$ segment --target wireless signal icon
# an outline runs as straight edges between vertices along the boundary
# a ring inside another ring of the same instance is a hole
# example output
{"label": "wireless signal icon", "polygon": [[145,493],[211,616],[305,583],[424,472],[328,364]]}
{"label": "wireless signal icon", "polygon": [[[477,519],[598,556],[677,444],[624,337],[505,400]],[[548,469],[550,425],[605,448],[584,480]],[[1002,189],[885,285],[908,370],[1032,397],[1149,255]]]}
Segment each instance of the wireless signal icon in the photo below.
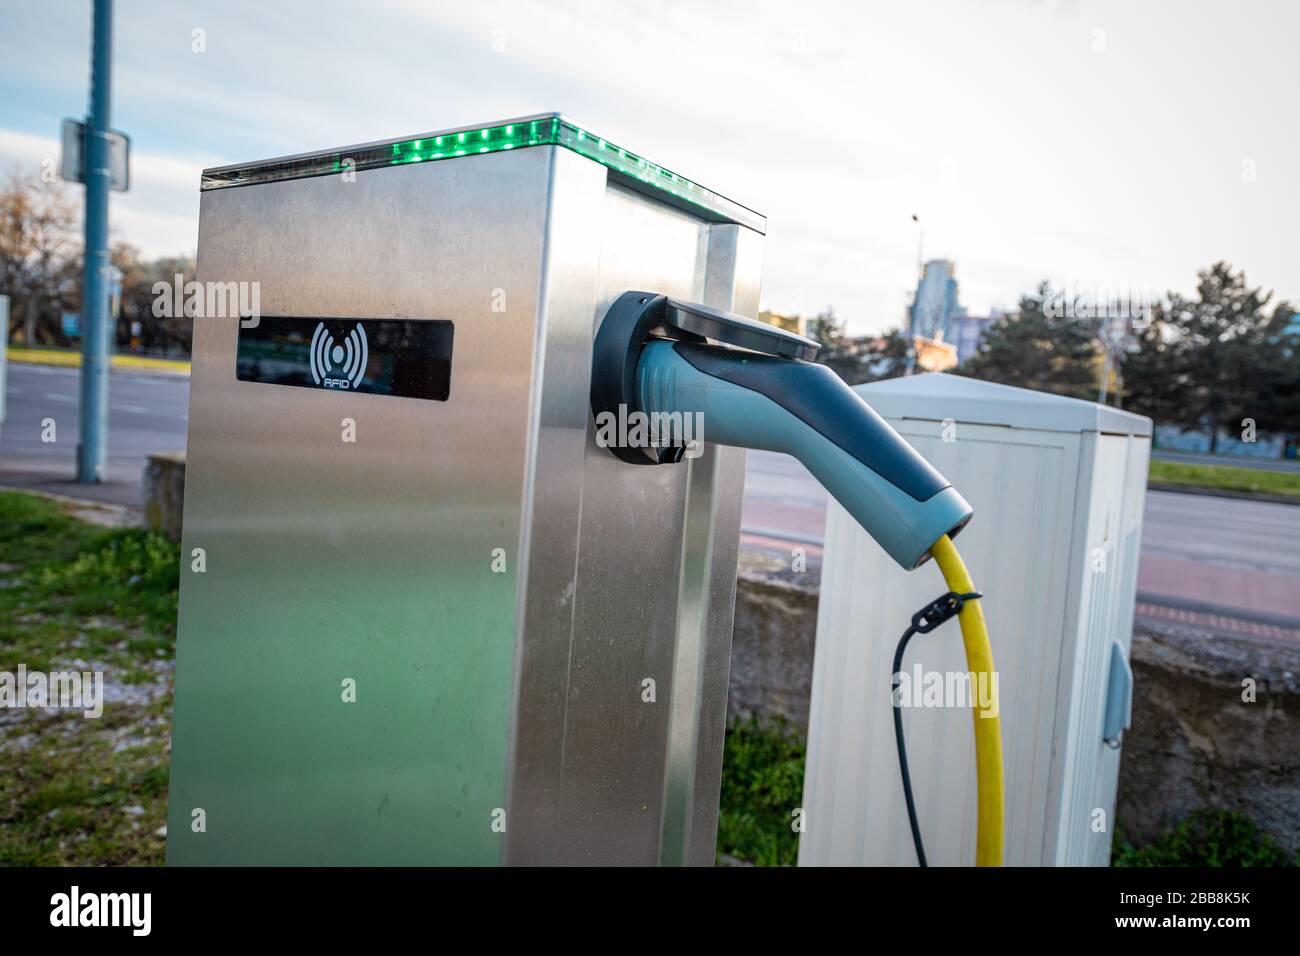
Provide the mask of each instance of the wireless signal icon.
{"label": "wireless signal icon", "polygon": [[337,343],[321,321],[313,334],[310,351],[310,367],[314,383],[329,388],[356,388],[362,381],[368,362],[368,343],[364,327],[359,322],[341,343]]}

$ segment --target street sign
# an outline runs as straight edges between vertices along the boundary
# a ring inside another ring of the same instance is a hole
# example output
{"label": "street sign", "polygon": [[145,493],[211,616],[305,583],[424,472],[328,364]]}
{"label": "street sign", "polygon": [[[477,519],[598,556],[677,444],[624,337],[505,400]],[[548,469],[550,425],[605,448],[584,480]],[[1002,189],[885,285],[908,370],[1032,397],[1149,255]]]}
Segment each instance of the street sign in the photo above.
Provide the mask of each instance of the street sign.
{"label": "street sign", "polygon": [[[62,128],[61,176],[69,182],[85,183],[85,152],[84,145],[85,123],[74,119],[64,119]],[[122,132],[110,130],[107,134],[109,141],[109,162],[111,174],[111,189],[125,192],[129,187],[130,138]]]}
{"label": "street sign", "polygon": [[64,312],[61,317],[61,328],[64,336],[70,338],[80,338],[80,313]]}

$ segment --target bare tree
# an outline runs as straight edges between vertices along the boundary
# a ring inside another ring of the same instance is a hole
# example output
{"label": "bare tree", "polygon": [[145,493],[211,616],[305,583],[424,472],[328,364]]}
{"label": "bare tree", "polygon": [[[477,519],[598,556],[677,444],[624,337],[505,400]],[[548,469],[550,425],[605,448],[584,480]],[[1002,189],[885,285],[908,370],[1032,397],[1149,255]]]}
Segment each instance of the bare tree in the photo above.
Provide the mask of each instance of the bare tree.
{"label": "bare tree", "polygon": [[39,177],[12,170],[0,190],[0,290],[11,297],[11,324],[21,324],[25,344],[35,344],[44,329],[47,341],[57,335],[53,319],[43,323],[46,316],[75,303],[79,288],[77,273],[79,259],[76,235],[79,207],[60,182],[44,183]]}
{"label": "bare tree", "polygon": [[[182,286],[195,279],[195,262],[190,256],[173,256],[147,260],[141,258],[139,250],[124,241],[113,244],[112,262],[123,274],[120,308],[116,337],[120,346],[128,346],[135,342],[146,352],[165,355],[188,354],[190,350],[193,319],[183,313],[170,311],[161,317],[154,314],[155,285],[160,282],[170,287],[178,283]],[[132,332],[133,327],[139,327],[138,335]]]}

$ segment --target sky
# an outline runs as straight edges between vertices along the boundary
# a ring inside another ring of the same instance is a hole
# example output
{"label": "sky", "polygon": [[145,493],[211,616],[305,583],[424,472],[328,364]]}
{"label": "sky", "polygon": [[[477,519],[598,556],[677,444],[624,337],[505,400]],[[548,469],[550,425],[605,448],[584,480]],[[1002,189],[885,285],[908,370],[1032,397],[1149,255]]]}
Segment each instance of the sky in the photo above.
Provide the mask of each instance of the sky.
{"label": "sky", "polygon": [[[895,2],[555,0],[536,2],[413,0],[118,0],[112,125],[132,137],[132,190],[111,200],[113,234],[152,256],[192,252],[196,246],[199,174],[203,168],[543,112],[562,111],[596,132],[768,216],[762,301],[765,309],[812,314],[830,305],[856,335],[899,326],[917,280],[918,254],[955,261],[962,302],[972,315],[1010,307],[1044,278],[1069,288],[1191,292],[1199,269],[1225,258],[1281,298],[1300,303],[1300,6],[1288,1],[899,0]],[[0,0],[0,168],[37,173],[43,160],[57,159],[60,121],[86,113],[91,0]]]}

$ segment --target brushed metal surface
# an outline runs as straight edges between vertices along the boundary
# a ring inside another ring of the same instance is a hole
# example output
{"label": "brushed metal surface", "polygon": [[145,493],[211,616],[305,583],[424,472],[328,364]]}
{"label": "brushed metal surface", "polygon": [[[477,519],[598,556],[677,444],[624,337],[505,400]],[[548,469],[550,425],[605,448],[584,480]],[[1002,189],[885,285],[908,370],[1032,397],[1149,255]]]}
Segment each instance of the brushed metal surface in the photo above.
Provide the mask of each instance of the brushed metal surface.
{"label": "brushed metal surface", "polygon": [[[183,551],[204,548],[206,572],[184,570],[181,585],[168,856],[171,863],[494,863],[502,840],[491,828],[493,810],[503,808],[508,724],[516,630],[515,600],[548,180],[553,148],[406,168],[364,171],[352,182],[332,177],[208,192],[202,195],[198,263],[200,280],[259,281],[264,314],[453,319],[455,342],[450,398],[444,403],[240,382],[235,380],[236,319],[196,319]],[[206,811],[206,833],[192,832],[192,810]],[[356,703],[342,702],[343,680],[356,681]],[[356,443],[341,440],[344,418],[355,420]],[[506,573],[490,570],[495,548],[505,551]],[[507,311],[492,312],[495,289],[504,290]]]}
{"label": "brushed metal surface", "polygon": [[[568,515],[541,535],[540,509],[534,514],[511,784],[511,820],[529,824],[509,831],[506,860],[511,863],[713,864],[743,480],[744,452],[707,446],[704,456],[672,466],[640,467],[625,464],[597,445],[584,407],[585,453],[580,457],[556,457],[536,470],[533,494],[540,503],[545,488],[580,495],[576,574],[566,583],[555,567],[568,571],[572,544]],[[725,308],[757,309],[762,237],[738,226],[710,225],[611,184],[604,202],[596,299],[580,365],[588,368],[595,327],[615,298],[630,287],[651,289]],[[557,607],[573,608],[567,653],[561,653],[562,636],[538,622],[556,618]],[[570,387],[547,376],[543,392]],[[580,248],[577,231],[567,239]]]}
{"label": "brushed metal surface", "polygon": [[508,775],[508,824],[502,862],[521,864],[554,862],[558,851],[557,811],[565,740],[566,693],[577,586],[578,539],[583,498],[583,467],[587,442],[593,312],[602,236],[598,228],[605,200],[606,178],[603,168],[565,151],[558,151],[553,169],[543,282],[543,313],[536,353],[533,406],[539,409],[525,488],[525,519],[521,555],[519,607],[523,608],[518,633]]}
{"label": "brushed metal surface", "polygon": [[[714,866],[723,754],[745,462],[744,449],[706,444],[707,454],[689,463],[690,473],[680,572],[679,618],[665,791],[665,811],[660,862],[667,865]],[[738,226],[714,225],[710,229],[703,301],[707,305],[743,314],[758,312],[762,261],[762,236]]]}
{"label": "brushed metal surface", "polygon": [[[580,483],[581,503],[572,629],[564,673],[547,682],[563,688],[564,714],[557,787],[545,802],[553,816],[553,850],[545,855],[532,848],[531,834],[512,834],[510,862],[652,864],[658,859],[665,750],[676,626],[677,582],[687,469],[680,467],[641,467],[625,464],[597,445],[584,408],[584,448]],[[687,298],[702,294],[708,226],[699,220],[611,184],[606,191],[600,222],[599,271],[586,342],[587,362],[596,324],[615,297],[630,288],[650,288]],[[656,681],[655,703],[643,702],[643,680]],[[519,704],[521,731],[534,707],[526,699]],[[557,476],[538,475],[537,488],[556,483]],[[531,792],[528,782],[517,779],[516,793]],[[534,546],[539,557],[550,549],[540,541]],[[558,670],[560,658],[547,659]]]}
{"label": "brushed metal surface", "polygon": [[[739,226],[707,222],[610,182],[604,167],[564,149],[548,147],[397,168],[206,192],[201,199],[199,279],[259,281],[264,314],[451,319],[456,325],[450,399],[444,403],[236,382],[236,318],[197,321],[183,550],[204,549],[208,570],[182,576],[168,861],[172,863],[713,863],[743,476],[744,452],[707,446],[703,457],[671,466],[628,466],[595,445],[587,400],[595,324],[627,288],[645,288],[743,313],[757,310],[762,237]],[[342,442],[343,418],[355,420],[357,442]],[[356,680],[356,703],[342,702],[342,682]],[[205,810],[207,832],[193,832],[192,813]]]}

